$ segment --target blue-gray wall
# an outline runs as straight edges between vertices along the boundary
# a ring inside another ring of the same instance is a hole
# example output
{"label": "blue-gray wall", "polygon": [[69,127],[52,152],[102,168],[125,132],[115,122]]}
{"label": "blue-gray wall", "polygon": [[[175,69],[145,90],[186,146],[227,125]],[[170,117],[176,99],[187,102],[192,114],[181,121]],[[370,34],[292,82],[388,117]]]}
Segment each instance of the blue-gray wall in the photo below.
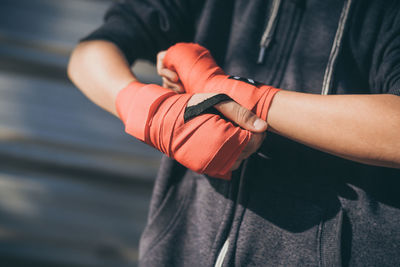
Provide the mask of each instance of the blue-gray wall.
{"label": "blue-gray wall", "polygon": [[[135,266],[137,258],[137,244],[140,233],[144,227],[152,184],[160,159],[159,153],[124,133],[122,123],[90,102],[68,81],[65,72],[69,54],[79,39],[100,24],[105,10],[112,1],[102,0],[0,0],[0,266]],[[150,66],[143,63],[135,68],[140,77],[147,81],[159,81]]]}

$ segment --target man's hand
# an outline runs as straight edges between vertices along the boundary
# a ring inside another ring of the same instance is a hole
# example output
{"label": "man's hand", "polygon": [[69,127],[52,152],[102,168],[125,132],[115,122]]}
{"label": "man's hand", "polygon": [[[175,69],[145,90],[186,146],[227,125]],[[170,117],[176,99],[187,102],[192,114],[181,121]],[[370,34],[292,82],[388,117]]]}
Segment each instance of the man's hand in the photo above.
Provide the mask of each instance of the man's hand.
{"label": "man's hand", "polygon": [[157,70],[158,74],[162,77],[163,85],[164,88],[170,89],[178,93],[185,93],[183,86],[179,80],[178,74],[176,72],[169,69],[164,66],[163,61],[164,58],[166,54],[166,51],[162,51],[157,54]]}
{"label": "man's hand", "polygon": [[[232,170],[237,169],[243,161],[255,152],[256,152],[261,145],[265,137],[265,132],[267,128],[267,123],[258,117],[252,112],[233,101],[227,101],[214,105],[216,109],[227,118],[244,129],[257,133],[253,136],[232,168]],[[173,71],[166,68],[163,64],[163,59],[167,51],[162,51],[157,56],[157,69],[158,73],[162,78],[164,87],[179,93],[183,93],[184,89],[182,85],[179,81],[178,75]],[[217,94],[218,93],[201,93],[199,94],[195,94],[188,103],[188,106],[193,106]]]}
{"label": "man's hand", "polygon": [[227,118],[241,127],[252,132],[257,133],[253,135],[246,147],[233,166],[232,170],[236,169],[240,166],[241,162],[249,157],[258,150],[265,138],[265,133],[267,129],[267,123],[258,117],[252,112],[233,101],[227,101],[214,105],[216,109]]}

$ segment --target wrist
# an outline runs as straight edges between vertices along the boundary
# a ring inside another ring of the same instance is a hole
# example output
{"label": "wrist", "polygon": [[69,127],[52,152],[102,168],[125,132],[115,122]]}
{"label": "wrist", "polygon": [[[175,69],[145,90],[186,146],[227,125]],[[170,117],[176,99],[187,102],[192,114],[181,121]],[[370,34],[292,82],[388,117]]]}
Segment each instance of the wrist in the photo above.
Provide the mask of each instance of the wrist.
{"label": "wrist", "polygon": [[[126,131],[140,140],[146,142],[147,140],[147,131],[149,120],[161,102],[171,96],[177,93],[154,84],[144,84],[137,81],[133,81],[118,93],[115,103],[116,109],[119,116],[126,126]],[[135,112],[131,112],[134,107]]]}

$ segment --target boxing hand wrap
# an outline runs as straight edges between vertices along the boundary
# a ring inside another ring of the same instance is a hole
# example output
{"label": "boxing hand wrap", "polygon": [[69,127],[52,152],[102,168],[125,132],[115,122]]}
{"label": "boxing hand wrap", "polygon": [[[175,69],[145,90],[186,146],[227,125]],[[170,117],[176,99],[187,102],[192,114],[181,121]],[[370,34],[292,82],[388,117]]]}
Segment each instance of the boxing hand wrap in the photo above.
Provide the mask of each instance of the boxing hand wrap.
{"label": "boxing hand wrap", "polygon": [[197,44],[191,43],[178,43],[168,49],[163,61],[164,66],[172,70],[176,71],[181,81],[186,92],[190,93],[213,92],[226,94],[244,107],[252,111],[258,116],[266,121],[268,115],[268,111],[273,98],[280,89],[278,89],[255,82],[255,81],[234,76],[228,76],[223,71],[216,63],[207,49]]}
{"label": "boxing hand wrap", "polygon": [[154,147],[193,171],[224,179],[230,179],[231,174],[230,169],[233,165],[251,138],[251,133],[238,127],[214,114],[202,114],[192,118],[188,121],[184,122],[184,114],[187,103],[192,95],[188,94],[177,94],[172,91],[153,84],[146,85],[138,82],[132,82],[118,94],[116,101],[117,112],[124,123],[126,132],[134,136],[140,140]]}

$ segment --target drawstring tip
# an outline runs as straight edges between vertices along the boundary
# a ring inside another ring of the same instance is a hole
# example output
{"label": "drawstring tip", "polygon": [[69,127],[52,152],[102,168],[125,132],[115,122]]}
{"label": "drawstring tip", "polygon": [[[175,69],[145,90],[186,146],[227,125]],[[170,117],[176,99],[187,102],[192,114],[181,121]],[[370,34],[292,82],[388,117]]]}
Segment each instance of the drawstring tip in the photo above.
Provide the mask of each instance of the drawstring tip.
{"label": "drawstring tip", "polygon": [[262,46],[260,49],[258,57],[257,64],[263,64],[264,60],[265,53],[266,47]]}

